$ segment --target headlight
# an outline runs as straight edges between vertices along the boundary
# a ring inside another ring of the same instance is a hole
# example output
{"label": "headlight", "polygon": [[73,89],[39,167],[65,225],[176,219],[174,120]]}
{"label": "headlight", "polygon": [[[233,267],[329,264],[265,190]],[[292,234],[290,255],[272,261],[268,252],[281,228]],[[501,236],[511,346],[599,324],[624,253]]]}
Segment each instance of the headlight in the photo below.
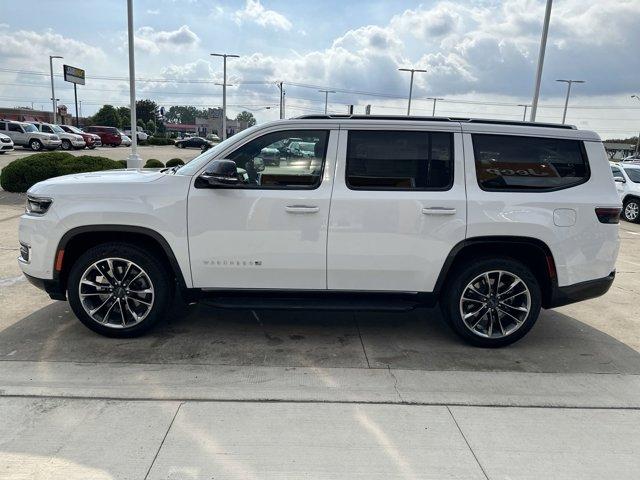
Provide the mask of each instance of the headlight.
{"label": "headlight", "polygon": [[49,198],[40,197],[36,197],[28,195],[27,197],[26,206],[25,210],[27,214],[39,216],[43,215],[47,212],[51,205],[53,200]]}

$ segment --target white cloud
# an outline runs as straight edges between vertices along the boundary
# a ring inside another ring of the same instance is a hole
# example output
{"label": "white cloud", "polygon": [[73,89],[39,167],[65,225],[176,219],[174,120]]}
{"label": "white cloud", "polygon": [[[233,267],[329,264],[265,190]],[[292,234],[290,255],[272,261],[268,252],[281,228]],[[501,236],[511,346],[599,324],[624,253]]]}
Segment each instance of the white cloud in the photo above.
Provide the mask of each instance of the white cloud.
{"label": "white cloud", "polygon": [[148,9],[146,12],[147,14],[152,15],[157,15],[161,12],[157,9]]}
{"label": "white cloud", "polygon": [[188,26],[184,25],[176,30],[170,31],[155,30],[153,27],[147,26],[140,27],[136,32],[136,46],[145,51],[156,54],[160,52],[161,48],[166,47],[192,47],[197,46],[200,42],[198,35],[193,32]]}
{"label": "white cloud", "polygon": [[292,23],[284,15],[273,10],[266,9],[260,2],[260,0],[246,0],[245,8],[235,12],[236,23],[241,24],[246,21],[255,23],[263,27],[270,27],[278,30],[290,30],[292,27]]}

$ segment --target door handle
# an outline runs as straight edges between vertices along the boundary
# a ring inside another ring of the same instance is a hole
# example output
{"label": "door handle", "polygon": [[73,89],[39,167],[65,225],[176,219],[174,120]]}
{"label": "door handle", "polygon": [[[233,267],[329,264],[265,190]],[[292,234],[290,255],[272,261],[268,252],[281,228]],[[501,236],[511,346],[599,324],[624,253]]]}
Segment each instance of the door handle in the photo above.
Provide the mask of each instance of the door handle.
{"label": "door handle", "polygon": [[303,214],[316,213],[320,210],[318,206],[308,205],[289,205],[284,208],[287,213],[298,214]]}
{"label": "door handle", "polygon": [[426,208],[422,208],[422,213],[426,215],[455,215],[456,213],[456,208],[440,207],[424,207]]}

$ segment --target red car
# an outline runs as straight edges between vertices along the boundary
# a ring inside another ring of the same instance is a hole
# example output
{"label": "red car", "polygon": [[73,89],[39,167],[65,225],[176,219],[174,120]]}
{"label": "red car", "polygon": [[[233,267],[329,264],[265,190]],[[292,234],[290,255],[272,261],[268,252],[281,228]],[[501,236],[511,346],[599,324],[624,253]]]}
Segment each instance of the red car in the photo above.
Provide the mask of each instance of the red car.
{"label": "red car", "polygon": [[69,125],[59,125],[65,132],[80,135],[82,136],[86,144],[86,148],[93,149],[102,145],[101,137],[92,133],[87,133],[76,127]]}
{"label": "red car", "polygon": [[122,142],[122,138],[117,128],[113,127],[103,126],[89,126],[84,129],[85,132],[95,134],[99,136],[103,145],[109,145],[115,147],[119,146]]}

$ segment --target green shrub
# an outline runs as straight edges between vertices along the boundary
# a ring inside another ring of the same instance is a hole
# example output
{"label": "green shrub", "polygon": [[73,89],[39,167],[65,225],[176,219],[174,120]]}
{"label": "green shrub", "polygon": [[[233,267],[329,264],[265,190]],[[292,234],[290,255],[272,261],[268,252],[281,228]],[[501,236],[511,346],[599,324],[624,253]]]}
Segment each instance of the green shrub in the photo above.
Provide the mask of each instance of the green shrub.
{"label": "green shrub", "polygon": [[166,162],[166,167],[172,167],[184,165],[185,163],[182,159],[178,158],[173,158]]}
{"label": "green shrub", "polygon": [[148,138],[147,143],[150,145],[157,145],[161,146],[168,145],[173,145],[174,143],[171,139],[153,136],[152,136]]}
{"label": "green shrub", "polygon": [[143,168],[163,168],[165,165],[160,161],[156,159],[148,159]]}
{"label": "green shrub", "polygon": [[121,165],[121,168],[127,168],[127,160],[116,160],[117,163]]}
{"label": "green shrub", "polygon": [[65,152],[43,152],[18,159],[5,166],[0,173],[0,185],[4,190],[12,192],[25,192],[34,184],[47,179],[68,174],[123,168],[119,162],[102,157],[82,155],[77,157]]}

